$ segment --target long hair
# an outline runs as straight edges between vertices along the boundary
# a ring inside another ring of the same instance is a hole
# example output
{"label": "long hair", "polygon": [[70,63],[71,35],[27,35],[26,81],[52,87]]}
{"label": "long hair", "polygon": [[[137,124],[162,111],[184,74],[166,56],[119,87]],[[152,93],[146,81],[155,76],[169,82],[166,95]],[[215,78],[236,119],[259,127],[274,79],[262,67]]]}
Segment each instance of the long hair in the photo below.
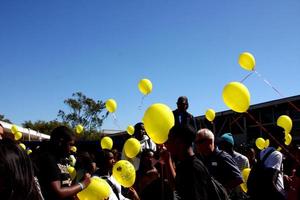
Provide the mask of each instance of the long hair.
{"label": "long hair", "polygon": [[14,200],[41,200],[42,198],[39,192],[38,193],[37,183],[34,177],[34,173],[32,164],[30,159],[24,150],[19,147],[15,142],[9,139],[0,140],[0,181],[3,185],[0,186],[0,193],[1,199]]}

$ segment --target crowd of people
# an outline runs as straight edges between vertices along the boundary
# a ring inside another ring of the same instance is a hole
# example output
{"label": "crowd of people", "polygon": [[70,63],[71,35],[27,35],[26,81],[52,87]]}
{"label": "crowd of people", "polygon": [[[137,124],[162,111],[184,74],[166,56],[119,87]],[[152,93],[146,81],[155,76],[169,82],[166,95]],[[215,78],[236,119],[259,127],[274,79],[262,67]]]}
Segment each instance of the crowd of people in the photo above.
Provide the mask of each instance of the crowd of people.
{"label": "crowd of people", "polygon": [[[271,134],[269,147],[256,153],[254,148],[235,149],[234,134],[226,133],[217,138],[215,134],[210,129],[198,127],[193,115],[187,112],[188,106],[188,97],[180,96],[177,102],[177,109],[173,111],[176,124],[170,130],[167,142],[159,145],[155,144],[147,135],[142,122],[136,124],[133,136],[141,142],[141,151],[136,158],[130,159],[124,153],[116,150],[100,149],[95,152],[91,151],[72,153],[71,148],[75,145],[75,137],[73,131],[64,126],[56,127],[51,134],[50,141],[45,142],[36,149],[29,155],[14,141],[9,138],[5,137],[4,129],[0,123],[0,198],[15,200],[40,200],[77,199],[76,194],[88,187],[91,182],[91,177],[96,176],[106,180],[111,190],[108,200],[151,200],[155,199],[168,200],[215,200],[222,199],[241,200],[245,199],[252,200],[268,199],[283,200],[300,200],[300,174],[299,163],[289,158],[291,153],[296,156],[300,154],[298,149],[287,154],[280,152],[277,147],[284,145],[284,130],[276,125],[269,130]],[[113,166],[120,159],[129,160],[134,166],[136,170],[136,179],[134,185],[128,188],[122,187],[112,175]],[[260,164],[265,170],[263,180],[255,180],[255,176],[250,173],[248,181],[248,191],[242,188],[241,184],[247,181],[242,173],[245,169],[254,168]],[[77,172],[76,177],[72,177],[68,169],[70,165],[70,157],[71,153],[76,157],[75,168]],[[289,170],[284,170],[285,161],[289,166]]]}

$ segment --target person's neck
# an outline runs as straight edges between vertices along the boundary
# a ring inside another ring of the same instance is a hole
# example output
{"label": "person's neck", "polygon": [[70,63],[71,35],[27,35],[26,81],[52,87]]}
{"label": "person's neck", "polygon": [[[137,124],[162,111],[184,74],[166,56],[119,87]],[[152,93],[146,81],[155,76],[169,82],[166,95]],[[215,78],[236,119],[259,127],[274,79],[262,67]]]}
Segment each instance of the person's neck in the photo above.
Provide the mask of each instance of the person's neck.
{"label": "person's neck", "polygon": [[195,155],[194,151],[193,151],[192,147],[188,147],[187,149],[183,151],[179,158],[180,160],[184,160]]}

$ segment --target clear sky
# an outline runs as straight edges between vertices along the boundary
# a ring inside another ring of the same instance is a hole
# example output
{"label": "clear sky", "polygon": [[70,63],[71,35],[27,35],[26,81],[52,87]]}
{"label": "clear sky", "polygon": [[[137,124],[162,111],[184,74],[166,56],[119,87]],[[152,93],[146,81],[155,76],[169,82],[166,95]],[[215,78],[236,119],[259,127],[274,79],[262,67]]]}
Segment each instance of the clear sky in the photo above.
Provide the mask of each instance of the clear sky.
{"label": "clear sky", "polygon": [[[212,108],[216,111],[228,110],[222,100],[222,89],[228,82],[240,80],[248,74],[237,62],[239,54],[244,51],[249,51],[256,57],[256,69],[286,96],[300,95],[300,0],[128,0],[0,0],[0,67],[1,71],[0,86],[1,90],[0,105],[0,113],[19,125],[26,120],[54,120],[60,108],[66,110],[63,101],[79,90],[91,98],[105,100],[113,97],[119,105],[115,114],[122,129],[141,120],[144,112],[149,105],[159,102],[167,104],[171,109],[175,109],[177,97],[183,95],[188,96],[190,104],[189,110],[194,116],[203,115],[208,108]],[[251,94],[251,104],[255,104],[281,98],[257,76],[253,75],[244,82]],[[145,98],[142,109],[138,109],[142,96],[137,87],[138,81],[143,78],[151,79],[154,91]],[[117,129],[111,116],[103,124],[103,129]]]}

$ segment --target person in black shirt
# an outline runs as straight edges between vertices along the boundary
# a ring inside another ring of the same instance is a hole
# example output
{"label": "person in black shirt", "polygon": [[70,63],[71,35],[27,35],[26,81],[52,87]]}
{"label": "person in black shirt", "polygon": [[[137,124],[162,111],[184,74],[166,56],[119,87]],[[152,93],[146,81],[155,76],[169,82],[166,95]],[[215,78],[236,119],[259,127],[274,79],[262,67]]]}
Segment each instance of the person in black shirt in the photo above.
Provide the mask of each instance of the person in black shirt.
{"label": "person in black shirt", "polygon": [[185,96],[180,96],[177,101],[177,109],[173,111],[173,113],[175,120],[175,126],[190,126],[196,130],[198,130],[195,119],[194,119],[193,115],[188,112],[187,113],[188,106],[189,108],[188,98]]}
{"label": "person in black shirt", "polygon": [[171,154],[172,158],[178,161],[178,164],[176,165],[175,186],[176,193],[177,198],[184,200],[209,200],[209,188],[211,187],[210,182],[211,179],[204,165],[195,155],[193,151],[192,144],[195,136],[195,132],[193,128],[189,126],[174,126],[170,131],[168,141],[166,142],[166,146],[168,150]]}
{"label": "person in black shirt", "polygon": [[41,189],[45,200],[70,199],[74,199],[75,195],[86,187],[87,187],[90,182],[90,175],[86,174],[84,180],[75,185],[71,185],[72,183],[70,175],[67,169],[68,162],[66,158],[67,158],[70,153],[71,146],[75,145],[74,144],[74,136],[72,131],[68,128],[64,126],[61,126],[54,129],[51,134],[50,143],[47,143],[42,146],[34,157],[37,171],[38,178],[40,182]]}

